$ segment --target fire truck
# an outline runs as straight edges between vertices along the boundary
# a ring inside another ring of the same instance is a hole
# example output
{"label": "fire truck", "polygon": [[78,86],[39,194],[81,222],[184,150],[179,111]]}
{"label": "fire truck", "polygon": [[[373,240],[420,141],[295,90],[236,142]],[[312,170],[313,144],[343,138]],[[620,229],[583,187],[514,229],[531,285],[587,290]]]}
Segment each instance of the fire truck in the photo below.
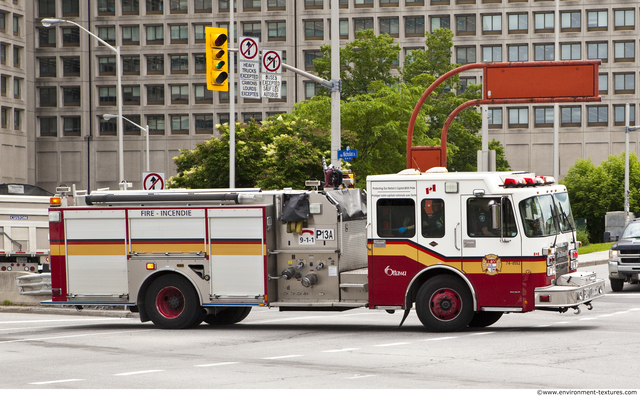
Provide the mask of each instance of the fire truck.
{"label": "fire truck", "polygon": [[224,325],[237,323],[247,317],[252,307],[268,307],[286,311],[341,311],[359,308],[404,312],[400,326],[413,308],[423,325],[430,331],[445,332],[492,325],[505,313],[522,313],[537,310],[565,311],[584,305],[590,309],[592,301],[604,295],[604,282],[592,272],[578,272],[578,243],[566,188],[550,178],[514,172],[450,173],[443,168],[433,168],[426,172],[409,169],[396,174],[368,176],[365,191],[354,188],[331,188],[312,181],[306,190],[210,189],[147,191],[97,191],[89,193],[62,188],[53,199],[49,210],[52,276],[52,300],[44,304],[85,306],[96,305],[124,306],[161,328],[187,328],[201,324]]}

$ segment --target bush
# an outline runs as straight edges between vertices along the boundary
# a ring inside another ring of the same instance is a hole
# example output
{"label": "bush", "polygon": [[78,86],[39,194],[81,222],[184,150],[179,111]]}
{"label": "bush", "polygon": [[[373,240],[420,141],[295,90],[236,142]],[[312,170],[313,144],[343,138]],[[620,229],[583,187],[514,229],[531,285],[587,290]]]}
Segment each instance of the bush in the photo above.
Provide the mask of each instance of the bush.
{"label": "bush", "polygon": [[580,228],[576,230],[576,239],[580,241],[582,244],[582,246],[586,246],[589,245],[589,233],[586,229]]}
{"label": "bush", "polygon": [[13,305],[11,301],[9,300],[4,300],[2,304],[5,306],[9,306]]}

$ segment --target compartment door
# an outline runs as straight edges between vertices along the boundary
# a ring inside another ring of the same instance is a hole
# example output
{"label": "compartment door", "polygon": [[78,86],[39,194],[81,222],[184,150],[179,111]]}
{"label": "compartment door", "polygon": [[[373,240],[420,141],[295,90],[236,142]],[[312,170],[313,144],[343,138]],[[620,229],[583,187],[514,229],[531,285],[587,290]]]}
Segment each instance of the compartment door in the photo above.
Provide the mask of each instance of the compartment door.
{"label": "compartment door", "polygon": [[208,210],[211,276],[211,294],[215,300],[228,299],[257,302],[256,297],[264,298],[266,287],[266,253],[264,223],[264,213],[262,208],[219,208]]}

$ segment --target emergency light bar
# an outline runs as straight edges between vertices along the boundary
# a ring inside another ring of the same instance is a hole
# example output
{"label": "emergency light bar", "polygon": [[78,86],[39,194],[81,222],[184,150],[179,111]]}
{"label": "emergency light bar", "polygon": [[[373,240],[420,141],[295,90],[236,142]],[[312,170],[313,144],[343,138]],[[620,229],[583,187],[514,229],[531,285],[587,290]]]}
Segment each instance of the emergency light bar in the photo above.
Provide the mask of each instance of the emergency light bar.
{"label": "emergency light bar", "polygon": [[528,175],[524,176],[518,176],[514,175],[506,178],[504,182],[503,187],[508,188],[531,187],[545,185],[550,185],[555,183],[555,179],[550,176],[532,176]]}

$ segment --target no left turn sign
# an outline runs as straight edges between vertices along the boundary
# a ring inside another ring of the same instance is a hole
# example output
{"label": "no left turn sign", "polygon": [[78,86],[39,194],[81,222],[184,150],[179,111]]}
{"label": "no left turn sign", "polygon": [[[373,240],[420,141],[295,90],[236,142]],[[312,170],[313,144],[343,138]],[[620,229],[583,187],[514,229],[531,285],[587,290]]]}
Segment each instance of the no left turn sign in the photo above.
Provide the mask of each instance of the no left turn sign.
{"label": "no left turn sign", "polygon": [[165,186],[164,179],[164,172],[143,172],[143,190],[163,190]]}
{"label": "no left turn sign", "polygon": [[240,56],[240,60],[249,60],[247,61],[255,60],[257,61],[256,57],[259,51],[258,43],[256,39],[251,37],[241,37],[240,40],[239,52]]}
{"label": "no left turn sign", "polygon": [[282,59],[282,51],[270,50],[264,50],[262,57],[262,73],[281,73]]}

